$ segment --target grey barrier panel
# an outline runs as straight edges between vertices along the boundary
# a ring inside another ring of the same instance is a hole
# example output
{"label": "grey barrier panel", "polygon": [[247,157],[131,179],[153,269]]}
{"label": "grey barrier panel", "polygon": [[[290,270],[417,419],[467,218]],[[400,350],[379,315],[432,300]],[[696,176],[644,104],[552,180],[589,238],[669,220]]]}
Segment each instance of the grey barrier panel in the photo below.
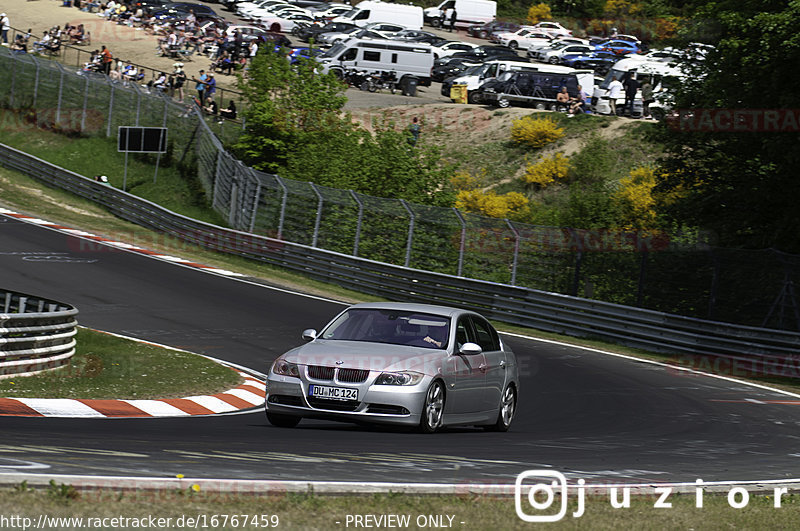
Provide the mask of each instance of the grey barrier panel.
{"label": "grey barrier panel", "polygon": [[499,321],[575,336],[601,339],[658,352],[697,355],[710,355],[760,364],[768,370],[777,370],[793,360],[800,349],[800,333],[745,326],[699,319],[504,284],[458,277],[394,265],[221,227],[191,219],[171,212],[155,204],[60,168],[7,146],[0,146],[0,163],[48,184],[65,189],[103,205],[119,217],[205,248],[261,261],[289,269],[316,279],[389,299],[453,305],[473,309]]}
{"label": "grey barrier panel", "polygon": [[14,292],[0,288],[0,378],[35,374],[67,365],[75,352],[77,325],[76,317],[78,310],[69,305],[35,296]]}

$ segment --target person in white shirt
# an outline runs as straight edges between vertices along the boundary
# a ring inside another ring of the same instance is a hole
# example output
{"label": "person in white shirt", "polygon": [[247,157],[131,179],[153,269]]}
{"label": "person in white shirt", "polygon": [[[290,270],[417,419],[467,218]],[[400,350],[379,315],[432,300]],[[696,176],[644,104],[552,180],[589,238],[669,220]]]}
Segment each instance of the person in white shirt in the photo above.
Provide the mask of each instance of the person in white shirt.
{"label": "person in white shirt", "polygon": [[8,17],[5,13],[0,13],[0,31],[2,35],[2,46],[8,46],[8,31],[10,28],[10,23]]}
{"label": "person in white shirt", "polygon": [[622,83],[618,80],[616,76],[613,76],[608,88],[609,104],[611,108],[611,115],[616,116],[617,112],[616,107],[617,99],[621,96],[623,89]]}

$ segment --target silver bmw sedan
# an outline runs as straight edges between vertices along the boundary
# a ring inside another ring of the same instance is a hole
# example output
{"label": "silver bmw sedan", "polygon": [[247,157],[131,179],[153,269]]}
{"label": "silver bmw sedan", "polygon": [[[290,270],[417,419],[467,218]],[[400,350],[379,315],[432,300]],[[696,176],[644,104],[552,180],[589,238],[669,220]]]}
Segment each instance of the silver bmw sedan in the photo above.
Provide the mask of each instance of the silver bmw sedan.
{"label": "silver bmw sedan", "polygon": [[352,422],[385,423],[416,426],[423,432],[432,433],[445,426],[473,425],[496,431],[508,431],[515,414],[519,389],[518,369],[515,355],[503,342],[494,328],[486,319],[474,312],[440,306],[404,303],[364,303],[351,306],[339,314],[320,332],[309,328],[301,335],[307,343],[283,354],[271,366],[268,377],[265,410],[270,424],[282,427],[294,427],[304,418],[320,418]]}

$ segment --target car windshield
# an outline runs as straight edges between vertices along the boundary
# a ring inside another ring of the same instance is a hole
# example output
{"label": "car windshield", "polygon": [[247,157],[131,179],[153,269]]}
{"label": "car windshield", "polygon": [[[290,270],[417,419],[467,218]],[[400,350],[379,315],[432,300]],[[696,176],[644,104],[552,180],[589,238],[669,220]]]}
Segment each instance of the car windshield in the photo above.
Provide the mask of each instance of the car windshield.
{"label": "car windshield", "polygon": [[345,47],[343,44],[339,43],[334,45],[324,53],[319,56],[325,58],[327,57],[334,58],[338,56]]}
{"label": "car windshield", "polygon": [[449,331],[449,318],[424,313],[387,309],[351,309],[342,314],[322,332],[321,339],[372,342],[437,349],[446,349],[448,345]]}

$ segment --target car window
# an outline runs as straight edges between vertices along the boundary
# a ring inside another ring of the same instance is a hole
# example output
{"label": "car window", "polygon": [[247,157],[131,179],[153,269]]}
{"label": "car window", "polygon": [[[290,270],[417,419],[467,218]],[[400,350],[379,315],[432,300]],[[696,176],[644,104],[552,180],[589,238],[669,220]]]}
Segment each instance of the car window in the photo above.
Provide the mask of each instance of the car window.
{"label": "car window", "polygon": [[475,331],[477,344],[481,347],[483,351],[496,351],[500,350],[499,338],[493,327],[483,319],[473,316],[472,321]]}
{"label": "car window", "polygon": [[474,337],[470,328],[468,318],[463,317],[458,320],[456,327],[456,346],[458,350],[466,343],[470,342],[474,342]]}
{"label": "car window", "polygon": [[448,344],[450,319],[442,316],[408,311],[388,309],[352,309],[341,315],[322,332],[322,339],[330,340],[364,341],[436,349],[446,349]]}

